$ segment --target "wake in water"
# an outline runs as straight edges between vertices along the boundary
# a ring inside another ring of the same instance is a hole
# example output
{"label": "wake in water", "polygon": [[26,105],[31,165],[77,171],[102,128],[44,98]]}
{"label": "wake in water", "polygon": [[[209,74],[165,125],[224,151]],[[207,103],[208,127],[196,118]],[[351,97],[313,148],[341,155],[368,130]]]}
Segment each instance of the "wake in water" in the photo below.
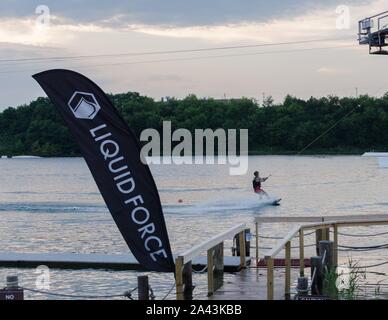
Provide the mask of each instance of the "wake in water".
{"label": "wake in water", "polygon": [[170,188],[161,188],[159,191],[159,193],[178,193],[176,192],[183,193],[199,192],[214,191],[232,191],[241,190],[241,188],[231,187],[218,187],[220,188],[214,187],[210,187],[198,188],[200,187],[194,188],[190,188],[172,187]]}
{"label": "wake in water", "polygon": [[0,203],[0,212],[26,212],[49,213],[58,213],[62,212],[67,213],[72,212],[76,213],[103,212],[108,212],[107,208],[103,205],[85,204],[73,204],[56,202],[54,203]]}
{"label": "wake in water", "polygon": [[[272,205],[278,199],[274,197],[267,199],[264,197],[262,200],[257,194],[253,194],[246,197],[237,197],[225,199],[221,199],[210,201],[206,201],[188,205],[184,204],[168,205],[163,205],[163,209],[166,214],[192,214],[217,213],[231,213],[239,211],[249,211],[256,212],[264,207]],[[28,203],[0,203],[0,212],[25,212],[48,213],[108,213],[108,210],[104,204],[99,205],[87,203],[76,204],[56,202],[52,203],[46,202],[32,202]]]}
{"label": "wake in water", "polygon": [[190,205],[178,204],[180,205],[168,205],[164,206],[165,213],[170,214],[176,214],[189,213],[193,214],[214,213],[235,213],[239,211],[251,211],[257,213],[257,211],[272,204],[279,199],[274,197],[260,199],[259,195],[253,194],[248,197],[240,197],[232,199],[230,197],[226,201],[225,199],[221,200],[208,201]]}

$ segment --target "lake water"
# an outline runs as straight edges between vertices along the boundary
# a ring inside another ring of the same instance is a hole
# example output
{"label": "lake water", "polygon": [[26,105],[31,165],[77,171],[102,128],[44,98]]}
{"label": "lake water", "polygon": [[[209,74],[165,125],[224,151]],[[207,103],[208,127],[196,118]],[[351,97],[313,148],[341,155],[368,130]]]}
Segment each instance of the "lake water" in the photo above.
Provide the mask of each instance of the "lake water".
{"label": "lake water", "polygon": [[[249,173],[244,176],[229,176],[229,167],[220,165],[152,165],[151,169],[160,193],[173,251],[177,253],[241,222],[245,222],[253,229],[253,218],[258,215],[297,215],[318,216],[386,213],[388,208],[388,170],[379,168],[376,159],[353,156],[321,156],[317,157],[269,156],[249,157]],[[52,159],[0,159],[0,237],[1,251],[31,253],[129,253],[128,249],[105,206],[87,166],[81,158],[56,158]],[[75,271],[51,270],[51,291],[70,294],[92,295],[117,294],[136,287],[137,272],[98,271],[88,270]],[[251,191],[252,172],[257,169],[264,175],[273,174],[263,187],[270,195],[282,197],[282,205],[278,207],[257,208],[257,197]],[[360,259],[360,265],[388,260],[384,250],[368,252],[341,252],[341,261],[346,262],[348,258]],[[173,276],[164,274],[148,273],[157,298],[162,298],[173,285]],[[0,288],[5,281],[6,274],[18,274],[23,287],[35,287],[36,274],[31,270],[0,269]],[[341,244],[361,246],[387,243],[387,235],[374,238],[341,238]],[[283,236],[293,225],[263,225],[262,233],[272,236]],[[195,293],[199,297],[205,297],[206,287],[206,275],[196,275],[193,280],[197,286]],[[366,234],[388,231],[388,227],[347,229],[348,232]],[[371,281],[384,281],[388,265],[374,269],[381,275],[375,274]],[[46,299],[43,295],[27,293],[27,298]],[[267,247],[274,244],[274,240],[266,240],[263,246]],[[226,255],[230,255],[231,242],[226,245]]]}

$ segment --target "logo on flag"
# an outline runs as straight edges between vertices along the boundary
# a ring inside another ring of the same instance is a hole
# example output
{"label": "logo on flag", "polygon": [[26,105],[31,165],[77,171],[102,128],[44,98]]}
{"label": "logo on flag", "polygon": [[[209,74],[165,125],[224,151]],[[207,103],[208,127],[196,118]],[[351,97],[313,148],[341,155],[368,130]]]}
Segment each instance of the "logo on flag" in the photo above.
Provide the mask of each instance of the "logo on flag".
{"label": "logo on flag", "polygon": [[81,119],[86,119],[93,120],[101,108],[94,95],[89,93],[82,92],[76,91],[71,98],[68,103],[69,106],[73,113],[76,118]]}

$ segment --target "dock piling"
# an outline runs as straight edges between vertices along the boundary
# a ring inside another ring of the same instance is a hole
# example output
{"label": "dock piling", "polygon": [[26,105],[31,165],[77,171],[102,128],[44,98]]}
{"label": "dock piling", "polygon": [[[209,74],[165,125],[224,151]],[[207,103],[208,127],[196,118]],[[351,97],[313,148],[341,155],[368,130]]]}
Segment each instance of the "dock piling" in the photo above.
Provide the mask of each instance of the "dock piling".
{"label": "dock piling", "polygon": [[7,276],[6,281],[6,286],[4,289],[0,290],[0,300],[24,300],[24,291],[23,289],[19,287],[18,278],[17,276]]}
{"label": "dock piling", "polygon": [[322,257],[320,256],[313,256],[315,257],[311,257],[311,273],[312,277],[311,282],[311,294],[314,295],[320,295],[322,294],[323,286],[323,274]]}
{"label": "dock piling", "polygon": [[184,286],[183,292],[184,300],[193,300],[193,292],[195,287],[193,286],[192,275],[192,262],[190,261],[184,265],[183,272],[183,276],[182,274]]}
{"label": "dock piling", "polygon": [[138,280],[138,299],[141,300],[150,300],[150,292],[149,281],[148,276],[139,276],[137,280]]}
{"label": "dock piling", "polygon": [[308,277],[299,277],[298,279],[297,286],[297,290],[298,296],[304,296],[308,295],[308,290],[309,292],[308,286],[309,282]]}
{"label": "dock piling", "polygon": [[334,248],[333,241],[324,240],[319,242],[319,254],[322,258],[325,257],[324,261],[323,262],[323,267],[327,267],[328,271],[332,271],[333,270],[334,262]]}

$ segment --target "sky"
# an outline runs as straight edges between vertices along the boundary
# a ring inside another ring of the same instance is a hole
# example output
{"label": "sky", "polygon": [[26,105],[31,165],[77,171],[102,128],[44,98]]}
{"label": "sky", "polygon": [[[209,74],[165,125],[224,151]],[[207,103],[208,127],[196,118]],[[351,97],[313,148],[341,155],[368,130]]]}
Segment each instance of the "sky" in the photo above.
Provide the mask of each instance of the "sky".
{"label": "sky", "polygon": [[[287,93],[303,98],[326,96],[332,93],[341,96],[353,96],[357,93],[381,97],[388,89],[388,56],[368,56],[368,47],[357,45],[358,20],[388,10],[388,0],[324,0],[276,0],[272,1],[256,0],[129,0],[125,1],[57,0],[0,0],[0,109],[25,104],[45,94],[30,76],[34,73],[53,68],[71,69],[85,74],[109,93],[135,91],[159,100],[166,96],[181,98],[193,93],[199,97],[230,98],[248,97],[261,100],[271,94],[279,103]],[[217,48],[219,50],[194,50]]]}

